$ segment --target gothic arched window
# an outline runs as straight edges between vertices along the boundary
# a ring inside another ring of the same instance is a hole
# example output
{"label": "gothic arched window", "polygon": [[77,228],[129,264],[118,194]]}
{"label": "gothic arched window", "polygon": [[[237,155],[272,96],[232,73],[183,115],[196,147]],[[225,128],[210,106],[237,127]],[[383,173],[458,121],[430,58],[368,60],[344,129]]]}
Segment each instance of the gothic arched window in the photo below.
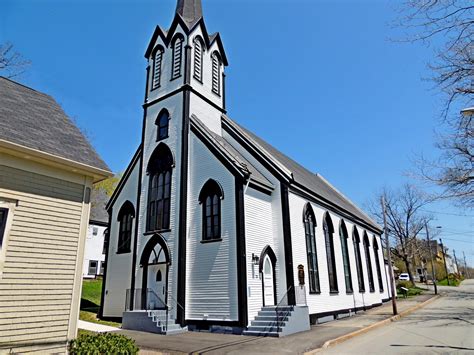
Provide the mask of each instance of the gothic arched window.
{"label": "gothic arched window", "polygon": [[152,231],[168,229],[170,228],[170,216],[171,186],[172,168],[174,164],[171,152],[165,144],[161,143],[154,151],[149,161],[147,171],[149,175],[148,205],[147,218],[147,230]]}
{"label": "gothic arched window", "polygon": [[158,116],[155,122],[157,126],[157,141],[163,140],[164,139],[168,137],[169,131],[169,114],[167,110],[163,109]]}
{"label": "gothic arched window", "polygon": [[203,40],[199,36],[194,39],[194,78],[200,82],[202,82],[202,71],[203,51],[204,46],[203,44]]}
{"label": "gothic arched window", "polygon": [[308,270],[309,282],[309,293],[320,293],[320,288],[319,273],[317,259],[317,254],[315,234],[316,221],[313,210],[310,204],[308,202],[304,209],[303,218],[305,233],[306,244],[307,254]]}
{"label": "gothic arched window", "polygon": [[379,291],[382,292],[384,291],[382,279],[382,275],[381,271],[379,255],[379,249],[377,241],[375,235],[373,238],[373,248],[376,266],[377,277],[379,285]]}
{"label": "gothic arched window", "polygon": [[213,52],[212,57],[212,90],[215,94],[220,95],[221,79],[221,67],[222,63],[218,52]]}
{"label": "gothic arched window", "polygon": [[161,72],[163,56],[163,48],[160,46],[155,49],[155,50],[153,58],[153,73],[152,86],[152,90],[159,88],[161,84]]}
{"label": "gothic arched window", "polygon": [[119,228],[118,242],[117,253],[127,253],[131,251],[132,224],[133,219],[135,216],[135,211],[133,205],[130,201],[126,201],[122,206],[118,214]]}
{"label": "gothic arched window", "polygon": [[221,187],[215,180],[209,179],[204,185],[199,195],[199,201],[202,206],[202,237],[203,241],[217,240],[221,239],[221,201],[223,198],[223,192]]}
{"label": "gothic arched window", "polygon": [[171,80],[175,79],[181,76],[182,59],[183,45],[184,38],[180,35],[176,35],[174,39],[172,43],[173,43],[173,48],[172,69]]}
{"label": "gothic arched window", "polygon": [[327,260],[329,281],[330,291],[332,294],[338,292],[337,276],[336,271],[336,264],[335,260],[334,243],[333,236],[334,230],[331,218],[330,219],[329,213],[326,212],[323,221],[323,228],[325,239],[326,254]]}
{"label": "gothic arched window", "polygon": [[363,273],[361,256],[360,251],[360,240],[358,232],[356,227],[354,226],[352,239],[353,239],[354,252],[355,256],[357,273],[358,279],[359,292],[365,292],[365,286]]}
{"label": "gothic arched window", "polygon": [[346,291],[348,293],[352,293],[353,289],[350,264],[348,248],[348,235],[347,230],[345,224],[343,220],[341,220],[339,231],[341,247],[341,252],[342,252],[344,272]]}
{"label": "gothic arched window", "polygon": [[368,276],[369,284],[369,288],[370,292],[374,292],[375,291],[374,284],[373,272],[372,267],[370,253],[370,245],[368,237],[366,232],[364,232],[364,237],[363,241],[367,267]]}

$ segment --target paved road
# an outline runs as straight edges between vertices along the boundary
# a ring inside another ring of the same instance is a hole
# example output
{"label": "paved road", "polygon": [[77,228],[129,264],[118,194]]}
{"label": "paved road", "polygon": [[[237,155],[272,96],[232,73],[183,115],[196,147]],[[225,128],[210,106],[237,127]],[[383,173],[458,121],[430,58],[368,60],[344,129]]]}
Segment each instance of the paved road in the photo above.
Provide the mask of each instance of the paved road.
{"label": "paved road", "polygon": [[440,291],[443,296],[425,307],[391,324],[368,332],[321,352],[323,354],[381,354],[385,355],[392,354],[442,354],[451,353],[462,354],[467,353],[474,354],[474,280],[465,280],[459,288],[449,287],[440,287]]}

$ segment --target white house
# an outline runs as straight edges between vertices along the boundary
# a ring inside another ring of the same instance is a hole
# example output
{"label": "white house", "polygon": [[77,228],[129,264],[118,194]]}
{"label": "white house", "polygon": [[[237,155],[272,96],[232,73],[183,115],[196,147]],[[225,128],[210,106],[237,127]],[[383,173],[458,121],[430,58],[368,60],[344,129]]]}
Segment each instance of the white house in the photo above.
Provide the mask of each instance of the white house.
{"label": "white house", "polygon": [[[110,229],[101,315],[105,318],[123,318],[124,327],[165,333],[185,325],[190,329],[214,329],[219,327],[249,334],[280,335],[309,328],[309,322],[325,321],[378,305],[389,298],[379,226],[320,175],[312,173],[237,123],[227,115],[225,95],[225,67],[229,65],[219,33],[209,34],[203,20],[200,0],[178,0],[175,18],[167,31],[157,26],[145,54],[147,62],[142,141],[108,205]],[[283,323],[275,317],[277,313],[287,321]]]}

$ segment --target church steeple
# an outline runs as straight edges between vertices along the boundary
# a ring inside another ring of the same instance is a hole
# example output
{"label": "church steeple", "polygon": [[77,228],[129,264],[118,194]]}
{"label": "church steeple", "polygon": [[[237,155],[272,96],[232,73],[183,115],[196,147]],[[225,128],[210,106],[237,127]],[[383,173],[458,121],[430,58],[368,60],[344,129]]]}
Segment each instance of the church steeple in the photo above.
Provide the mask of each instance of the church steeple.
{"label": "church steeple", "polygon": [[191,27],[198,21],[202,18],[202,5],[201,0],[178,0],[176,10],[176,14],[179,14],[189,27]]}

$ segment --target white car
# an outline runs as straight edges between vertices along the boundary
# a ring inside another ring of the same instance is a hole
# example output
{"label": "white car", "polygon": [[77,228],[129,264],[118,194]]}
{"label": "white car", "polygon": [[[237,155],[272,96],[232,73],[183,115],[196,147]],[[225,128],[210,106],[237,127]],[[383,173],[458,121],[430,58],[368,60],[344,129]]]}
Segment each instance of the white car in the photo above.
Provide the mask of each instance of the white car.
{"label": "white car", "polygon": [[399,276],[399,280],[402,281],[409,281],[409,274],[407,273],[401,273]]}

